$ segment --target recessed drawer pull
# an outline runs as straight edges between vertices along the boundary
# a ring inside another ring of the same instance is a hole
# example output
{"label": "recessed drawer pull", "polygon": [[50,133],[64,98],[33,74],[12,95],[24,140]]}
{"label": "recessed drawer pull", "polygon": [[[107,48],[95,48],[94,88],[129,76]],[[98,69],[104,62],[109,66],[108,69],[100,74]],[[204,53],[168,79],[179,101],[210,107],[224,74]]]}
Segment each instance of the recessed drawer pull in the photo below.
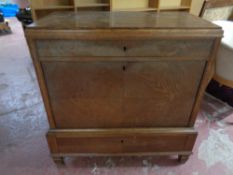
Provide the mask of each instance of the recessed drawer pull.
{"label": "recessed drawer pull", "polygon": [[127,47],[125,45],[123,48],[124,52],[128,51],[127,50]]}

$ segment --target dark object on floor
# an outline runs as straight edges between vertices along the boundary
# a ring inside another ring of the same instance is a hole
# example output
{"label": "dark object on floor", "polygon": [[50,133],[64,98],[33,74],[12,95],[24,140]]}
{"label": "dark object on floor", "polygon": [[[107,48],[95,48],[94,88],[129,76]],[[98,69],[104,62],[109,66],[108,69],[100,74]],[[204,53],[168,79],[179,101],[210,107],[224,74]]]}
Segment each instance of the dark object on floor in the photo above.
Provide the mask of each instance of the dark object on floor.
{"label": "dark object on floor", "polygon": [[3,13],[0,9],[0,23],[3,23],[4,22],[4,18]]}
{"label": "dark object on floor", "polygon": [[227,103],[231,106],[233,107],[233,89],[229,87],[222,85],[220,85],[217,81],[213,80],[212,80],[208,86],[207,88],[207,92],[214,96],[215,97]]}
{"label": "dark object on floor", "polygon": [[11,33],[11,30],[8,24],[8,22],[5,22],[4,15],[3,17],[3,13],[0,9],[0,36],[3,35]]}
{"label": "dark object on floor", "polygon": [[31,10],[30,8],[26,8],[24,9],[20,9],[18,13],[16,15],[17,19],[21,22],[22,22],[24,26],[27,25],[31,24],[32,22],[33,24],[32,13],[31,15]]}

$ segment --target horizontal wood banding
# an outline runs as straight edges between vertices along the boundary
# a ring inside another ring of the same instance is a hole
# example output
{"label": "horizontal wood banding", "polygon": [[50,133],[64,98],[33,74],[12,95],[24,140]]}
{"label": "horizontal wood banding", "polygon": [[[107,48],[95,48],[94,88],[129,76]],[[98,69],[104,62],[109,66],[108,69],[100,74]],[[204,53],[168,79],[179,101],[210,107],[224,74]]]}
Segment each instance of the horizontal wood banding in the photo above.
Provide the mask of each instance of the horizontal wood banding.
{"label": "horizontal wood banding", "polygon": [[106,156],[116,157],[121,156],[161,156],[178,155],[187,155],[187,156],[192,154],[192,151],[178,151],[174,152],[143,152],[127,153],[95,153],[52,153],[52,157],[58,157],[58,158],[62,156],[63,157],[74,157],[78,156],[79,157],[96,156],[100,157],[101,156],[105,157]]}
{"label": "horizontal wood banding", "polygon": [[194,143],[196,138],[197,134],[192,128],[168,128],[164,129],[160,128],[152,129],[140,129],[113,129],[105,130],[101,129],[87,130],[50,130],[47,136],[48,140],[56,137],[57,146],[59,154],[94,154],[98,155],[105,154],[134,154],[140,152],[140,154],[157,153],[172,154],[175,152],[186,152],[187,154],[191,152],[193,145],[194,144],[186,145],[186,140],[191,138],[191,142]]}
{"label": "horizontal wood banding", "polygon": [[63,57],[57,56],[59,57],[41,57],[39,58],[41,63],[46,62],[96,62],[94,61],[103,62],[108,62],[106,61],[113,62],[129,61],[132,62],[146,62],[165,61],[175,61],[173,60],[180,61],[197,61],[208,60],[208,58],[200,57],[193,57],[191,54],[190,57],[113,57],[115,56],[110,57],[106,56],[96,57],[88,57],[90,56],[81,57],[69,56]]}
{"label": "horizontal wood banding", "polygon": [[158,127],[156,128],[120,128],[112,129],[114,128],[102,129],[50,129],[48,135],[56,135],[56,137],[70,137],[68,138],[75,137],[89,137],[98,136],[102,135],[103,137],[116,135],[114,136],[121,135],[134,136],[135,134],[138,135],[148,135],[153,134],[165,135],[188,134],[194,134],[197,132],[193,129],[195,128],[178,127],[174,128],[168,127],[170,128],[162,127]]}
{"label": "horizontal wood banding", "polygon": [[129,41],[116,41],[114,42],[110,40],[96,41],[87,41],[75,40],[77,41],[69,40],[38,40],[36,43],[38,51],[38,55],[41,57],[64,57],[64,59],[67,57],[90,57],[94,56],[99,57],[104,57],[108,56],[115,57],[170,57],[197,58],[207,59],[210,54],[210,50],[213,44],[213,40],[205,40],[147,40],[135,42]]}
{"label": "horizontal wood banding", "polygon": [[136,30],[118,29],[114,30],[114,34],[112,30],[54,30],[44,29],[36,30],[32,28],[33,29],[27,29],[25,33],[26,36],[36,40],[39,39],[62,39],[79,40],[77,39],[84,40],[102,40],[106,39],[117,40],[123,40],[127,37],[127,40],[141,40],[150,39],[169,38],[170,40],[180,38],[188,38],[192,39],[209,38],[213,38],[217,37],[221,38],[223,36],[223,32],[221,28],[217,29],[176,29],[170,30],[172,29],[154,29],[140,30],[134,29]]}

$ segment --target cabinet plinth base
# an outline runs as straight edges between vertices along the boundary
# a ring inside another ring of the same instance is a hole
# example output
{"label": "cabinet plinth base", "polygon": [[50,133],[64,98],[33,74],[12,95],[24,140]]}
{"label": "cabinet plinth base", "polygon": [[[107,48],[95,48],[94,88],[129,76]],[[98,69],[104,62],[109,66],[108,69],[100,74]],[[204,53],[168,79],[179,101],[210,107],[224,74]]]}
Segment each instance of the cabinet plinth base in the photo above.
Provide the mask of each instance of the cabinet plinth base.
{"label": "cabinet plinth base", "polygon": [[64,157],[52,157],[54,162],[55,163],[59,165],[64,165],[65,164],[64,159]]}
{"label": "cabinet plinth base", "polygon": [[181,163],[185,163],[189,158],[190,155],[179,155],[178,157],[178,161]]}

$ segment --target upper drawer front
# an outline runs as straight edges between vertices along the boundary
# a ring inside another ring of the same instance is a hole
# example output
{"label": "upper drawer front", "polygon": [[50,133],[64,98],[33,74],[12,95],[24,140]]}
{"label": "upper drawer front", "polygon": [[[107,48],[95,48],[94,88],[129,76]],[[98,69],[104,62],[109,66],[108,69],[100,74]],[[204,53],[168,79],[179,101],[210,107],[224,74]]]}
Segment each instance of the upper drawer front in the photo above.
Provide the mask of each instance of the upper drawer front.
{"label": "upper drawer front", "polygon": [[75,40],[39,40],[36,42],[38,53],[40,57],[69,57],[78,56],[82,57],[101,56],[132,56],[164,57],[177,57],[199,59],[207,59],[210,53],[213,44],[213,40],[158,40],[126,41],[113,41],[107,40],[95,41],[85,40],[87,41]]}

